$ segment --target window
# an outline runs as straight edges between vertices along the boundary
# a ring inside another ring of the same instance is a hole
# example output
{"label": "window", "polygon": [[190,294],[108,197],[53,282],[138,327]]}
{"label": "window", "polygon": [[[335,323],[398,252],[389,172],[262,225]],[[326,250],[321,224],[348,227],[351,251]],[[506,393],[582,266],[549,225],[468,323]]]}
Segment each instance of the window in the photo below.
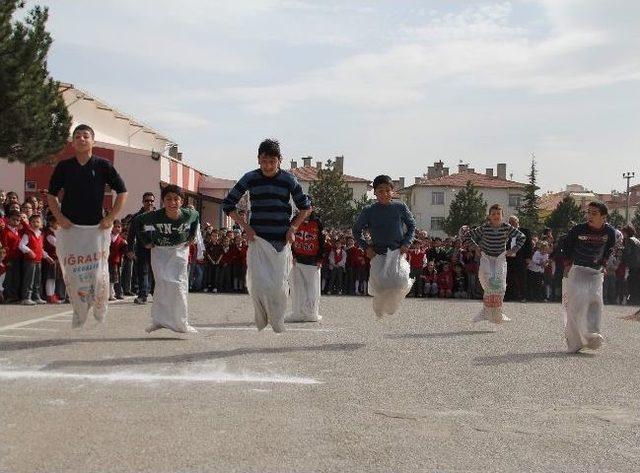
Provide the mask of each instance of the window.
{"label": "window", "polygon": [[521,201],[521,195],[519,194],[509,194],[509,207],[517,208],[520,207]]}
{"label": "window", "polygon": [[434,231],[440,231],[444,230],[444,224],[445,218],[443,217],[431,217],[431,230]]}
{"label": "window", "polygon": [[445,192],[442,191],[438,192],[432,192],[432,205],[444,205],[444,193]]}

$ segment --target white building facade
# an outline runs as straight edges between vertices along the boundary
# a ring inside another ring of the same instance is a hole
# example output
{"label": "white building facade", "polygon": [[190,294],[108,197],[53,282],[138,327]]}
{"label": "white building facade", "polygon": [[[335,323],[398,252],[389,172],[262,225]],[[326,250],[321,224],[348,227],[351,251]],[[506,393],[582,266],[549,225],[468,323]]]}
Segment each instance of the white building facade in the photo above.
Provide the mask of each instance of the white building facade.
{"label": "white building facade", "polygon": [[430,236],[437,237],[445,237],[444,222],[449,215],[449,209],[458,191],[464,188],[469,180],[482,195],[489,208],[492,204],[500,204],[504,210],[505,217],[516,212],[521,202],[526,184],[506,179],[506,165],[498,164],[498,176],[493,176],[493,170],[488,168],[484,174],[477,173],[466,165],[460,165],[458,173],[449,174],[448,169],[438,165],[442,162],[435,164],[436,172],[422,177],[417,177],[414,184],[403,189],[399,192],[413,213],[418,229],[427,231]]}

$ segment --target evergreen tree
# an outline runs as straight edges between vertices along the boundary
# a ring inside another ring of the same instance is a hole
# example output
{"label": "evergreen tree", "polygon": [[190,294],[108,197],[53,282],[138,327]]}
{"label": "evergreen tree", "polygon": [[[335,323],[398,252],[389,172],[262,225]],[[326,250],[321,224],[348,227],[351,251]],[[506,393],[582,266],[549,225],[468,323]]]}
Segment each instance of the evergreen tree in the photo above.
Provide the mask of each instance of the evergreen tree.
{"label": "evergreen tree", "polygon": [[44,27],[48,18],[48,9],[37,6],[30,11],[24,21],[11,21],[17,9],[24,7],[24,3],[17,0],[4,0],[0,6],[0,157],[13,161],[17,160],[26,163],[36,162],[46,158],[62,149],[67,142],[71,120],[62,96],[58,90],[59,84],[50,78],[47,68],[47,55],[53,39]]}
{"label": "evergreen tree", "polygon": [[355,209],[353,199],[353,190],[349,187],[343,176],[342,172],[336,169],[332,160],[328,160],[325,167],[318,171],[318,179],[311,183],[309,193],[312,199],[313,208],[327,228],[346,229],[350,228],[354,221]]}
{"label": "evergreen tree", "polygon": [[585,222],[585,217],[584,213],[571,196],[566,196],[549,215],[546,221],[546,226],[550,227],[555,235],[558,235],[567,232],[568,224],[571,220],[577,223]]}
{"label": "evergreen tree", "polygon": [[538,231],[540,229],[541,225],[539,214],[539,199],[536,193],[540,188],[536,185],[537,179],[537,173],[535,155],[531,154],[531,168],[529,176],[528,174],[529,182],[525,188],[525,192],[517,212],[521,227],[526,228],[534,232]]}
{"label": "evergreen tree", "polygon": [[616,209],[611,212],[609,212],[608,219],[607,219],[609,224],[616,228],[621,228],[625,226],[626,225],[626,221],[624,217],[618,210],[619,209]]}
{"label": "evergreen tree", "polygon": [[636,208],[635,212],[631,220],[631,225],[633,225],[636,231],[636,235],[640,233],[640,203]]}
{"label": "evergreen tree", "polygon": [[455,197],[450,206],[449,215],[445,220],[444,224],[444,228],[447,234],[451,235],[455,235],[464,224],[473,227],[481,224],[486,220],[487,214],[487,204],[483,197],[482,193],[476,189],[470,181],[467,181],[466,186],[457,192]]}

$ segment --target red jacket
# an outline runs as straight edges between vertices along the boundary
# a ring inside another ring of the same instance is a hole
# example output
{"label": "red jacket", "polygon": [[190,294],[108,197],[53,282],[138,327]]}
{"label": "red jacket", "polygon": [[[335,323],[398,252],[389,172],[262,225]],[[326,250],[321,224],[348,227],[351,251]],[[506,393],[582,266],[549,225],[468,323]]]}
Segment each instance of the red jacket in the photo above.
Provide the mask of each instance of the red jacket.
{"label": "red jacket", "polygon": [[437,279],[438,289],[448,291],[446,290],[453,291],[453,273],[450,271],[443,271],[438,274]]}
{"label": "red jacket", "polygon": [[425,267],[421,276],[421,277],[426,283],[430,283],[437,282],[438,276],[437,271],[436,273],[435,269],[433,273],[429,273],[427,269],[427,267]]}
{"label": "red jacket", "polygon": [[34,230],[29,226],[25,226],[20,233],[21,235],[21,240],[23,235],[25,235],[28,237],[28,241],[27,245],[30,250],[35,254],[33,255],[29,253],[23,255],[24,259],[28,261],[32,261],[37,263],[41,262],[44,254],[44,235],[42,231],[40,231],[40,235],[36,235]]}
{"label": "red jacket", "polygon": [[243,244],[239,246],[237,245],[233,245],[233,246],[235,253],[235,258],[234,263],[237,264],[241,265],[246,266],[246,262],[247,252],[248,248],[246,244]]}
{"label": "red jacket", "polygon": [[22,256],[22,254],[19,249],[19,245],[21,237],[20,232],[17,228],[6,226],[0,233],[0,241],[5,249],[6,251],[5,261],[9,260],[18,259]]}
{"label": "red jacket", "polygon": [[112,237],[112,241],[110,245],[109,264],[112,265],[120,266],[124,255],[127,251],[128,245],[126,240],[119,233],[114,240]]}
{"label": "red jacket", "polygon": [[53,236],[55,239],[55,232],[49,228],[45,228],[43,231],[44,239],[43,247],[45,252],[53,259],[56,261],[58,260],[56,246],[48,241],[48,237]]}
{"label": "red jacket", "polygon": [[408,253],[409,260],[411,269],[422,269],[424,265],[425,261],[425,252],[420,249],[409,249]]}
{"label": "red jacket", "polygon": [[354,247],[347,249],[347,259],[346,266],[352,268],[361,268],[365,267],[366,263],[365,258],[365,252],[359,246],[354,246]]}
{"label": "red jacket", "polygon": [[229,246],[227,251],[225,253],[223,248],[223,251],[220,262],[220,265],[225,266],[232,265],[236,257],[237,252],[234,250],[234,246]]}

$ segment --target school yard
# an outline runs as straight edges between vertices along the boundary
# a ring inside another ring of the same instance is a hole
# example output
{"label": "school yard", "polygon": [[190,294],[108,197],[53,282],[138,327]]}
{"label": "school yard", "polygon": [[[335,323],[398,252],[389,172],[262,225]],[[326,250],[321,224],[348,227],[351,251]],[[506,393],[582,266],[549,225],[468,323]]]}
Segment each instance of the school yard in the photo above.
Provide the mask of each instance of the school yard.
{"label": "school yard", "polygon": [[469,323],[480,302],[406,299],[399,313],[379,324],[374,318],[369,298],[323,297],[321,309],[325,319],[319,324],[298,324],[285,334],[257,333],[252,326],[252,306],[247,296],[197,294],[190,297],[193,324],[201,331],[198,335],[180,337],[166,331],[145,335],[150,306],[136,306],[130,301],[113,305],[105,325],[71,331],[69,305],[40,307],[0,306],[0,472],[306,472],[529,471],[634,472],[640,464],[640,324],[618,319],[633,309],[607,306],[603,329],[605,344],[597,354],[565,355],[559,304],[507,304],[506,312],[514,321],[501,327]]}

